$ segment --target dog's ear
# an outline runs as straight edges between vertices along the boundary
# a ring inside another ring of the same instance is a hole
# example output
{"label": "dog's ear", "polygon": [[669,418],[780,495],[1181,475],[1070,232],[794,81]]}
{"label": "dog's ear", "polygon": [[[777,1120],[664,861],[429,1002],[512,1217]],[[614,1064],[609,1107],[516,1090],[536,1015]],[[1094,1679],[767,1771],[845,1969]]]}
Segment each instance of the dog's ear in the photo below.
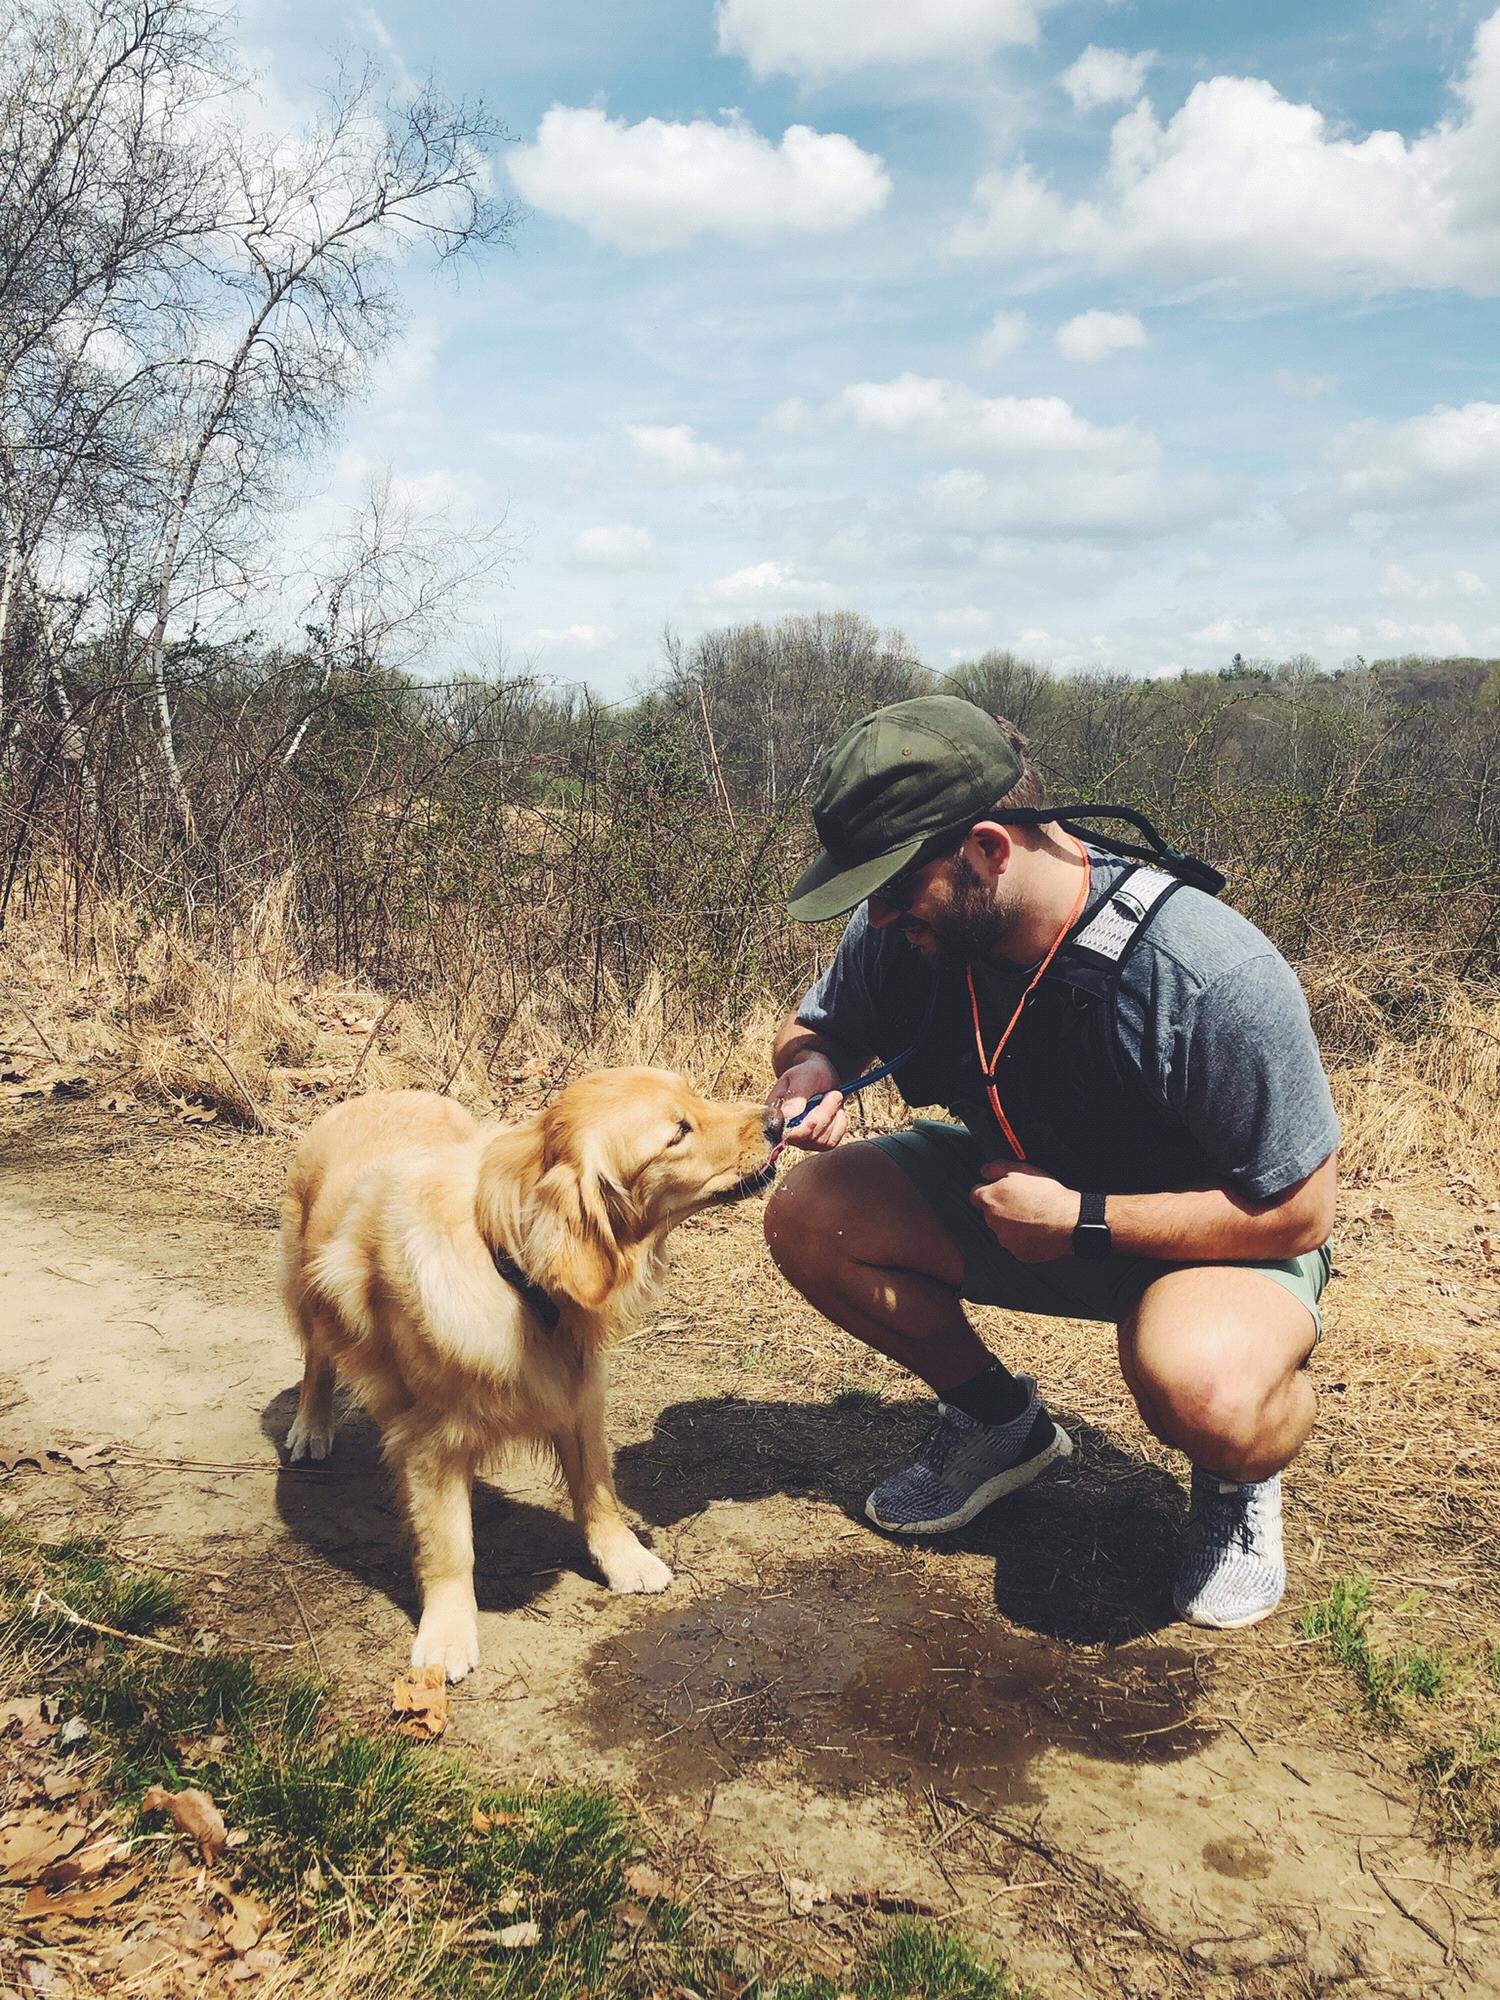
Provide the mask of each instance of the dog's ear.
{"label": "dog's ear", "polygon": [[542,1174],[535,1191],[531,1241],[535,1254],[531,1273],[546,1291],[564,1295],[590,1311],[601,1308],[621,1281],[624,1262],[603,1178],[590,1165],[565,1158],[556,1161]]}

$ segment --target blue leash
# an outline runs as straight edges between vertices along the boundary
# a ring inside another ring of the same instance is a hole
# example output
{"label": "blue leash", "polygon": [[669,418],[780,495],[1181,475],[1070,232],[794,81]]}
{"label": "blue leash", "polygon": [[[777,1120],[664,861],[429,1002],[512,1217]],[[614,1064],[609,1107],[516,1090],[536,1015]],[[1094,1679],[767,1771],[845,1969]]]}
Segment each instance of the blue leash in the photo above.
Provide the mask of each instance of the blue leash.
{"label": "blue leash", "polygon": [[[932,1024],[942,983],[941,974],[934,974],[924,1012],[912,1044],[898,1056],[869,1070],[840,1088],[840,1093],[845,1101],[896,1073],[914,1058],[925,1041]],[[809,1099],[802,1112],[785,1124],[784,1132],[788,1132],[801,1124],[829,1093],[821,1092]]]}

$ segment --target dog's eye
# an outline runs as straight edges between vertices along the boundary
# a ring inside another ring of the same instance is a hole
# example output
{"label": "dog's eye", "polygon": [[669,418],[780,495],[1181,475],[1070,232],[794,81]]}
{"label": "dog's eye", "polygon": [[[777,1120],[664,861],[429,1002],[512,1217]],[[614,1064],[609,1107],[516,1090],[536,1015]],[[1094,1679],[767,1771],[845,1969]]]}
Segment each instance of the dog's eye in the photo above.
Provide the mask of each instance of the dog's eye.
{"label": "dog's eye", "polygon": [[692,1133],[693,1127],[688,1120],[684,1119],[679,1122],[677,1130],[672,1139],[669,1141],[669,1145],[677,1145]]}

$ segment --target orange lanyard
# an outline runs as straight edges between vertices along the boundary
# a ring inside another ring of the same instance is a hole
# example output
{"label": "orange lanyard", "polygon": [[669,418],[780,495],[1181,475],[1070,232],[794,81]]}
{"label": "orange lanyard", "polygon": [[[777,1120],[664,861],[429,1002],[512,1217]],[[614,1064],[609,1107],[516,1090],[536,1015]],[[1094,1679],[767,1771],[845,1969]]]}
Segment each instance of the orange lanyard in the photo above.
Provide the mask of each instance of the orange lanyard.
{"label": "orange lanyard", "polygon": [[1078,839],[1069,833],[1084,865],[1084,877],[1072,910],[1025,989],[990,1058],[986,1062],[978,999],[971,965],[965,969],[971,1003],[976,1046],[992,1110],[1017,1160],[1025,1163],[1026,1154],[1007,1118],[999,1098],[995,1080],[996,1066],[1028,1000],[1086,905],[1091,882],[1091,865],[1087,851]]}

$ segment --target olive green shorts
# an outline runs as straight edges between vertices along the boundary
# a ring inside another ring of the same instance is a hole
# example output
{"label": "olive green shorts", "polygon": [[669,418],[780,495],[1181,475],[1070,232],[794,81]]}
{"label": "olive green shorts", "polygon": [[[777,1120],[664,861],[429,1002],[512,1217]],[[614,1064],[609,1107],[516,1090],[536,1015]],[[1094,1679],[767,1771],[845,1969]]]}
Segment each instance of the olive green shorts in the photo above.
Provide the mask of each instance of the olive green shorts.
{"label": "olive green shorts", "polygon": [[[964,1260],[963,1298],[1024,1313],[1119,1322],[1133,1310],[1147,1286],[1158,1276],[1182,1265],[1128,1254],[1090,1261],[1067,1256],[1029,1264],[1016,1258],[997,1241],[969,1197],[980,1179],[980,1152],[966,1127],[921,1119],[911,1127],[869,1140],[899,1165],[922,1194],[960,1250]],[[1306,1306],[1315,1324],[1315,1346],[1323,1334],[1319,1300],[1331,1272],[1331,1248],[1324,1247],[1287,1260],[1247,1263],[1240,1268],[1257,1271],[1290,1292]]]}

